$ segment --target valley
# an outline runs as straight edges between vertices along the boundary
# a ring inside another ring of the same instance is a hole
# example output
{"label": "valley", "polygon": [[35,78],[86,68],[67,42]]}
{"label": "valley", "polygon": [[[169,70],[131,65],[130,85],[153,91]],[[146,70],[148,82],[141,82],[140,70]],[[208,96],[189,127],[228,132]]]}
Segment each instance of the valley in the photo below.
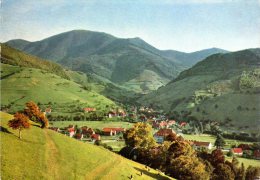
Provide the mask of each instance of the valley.
{"label": "valley", "polygon": [[[235,157],[239,162],[238,168],[253,168],[249,165],[259,166],[259,111],[258,100],[260,84],[260,49],[247,49],[234,52],[230,52],[217,48],[207,49],[191,53],[187,53],[171,50],[159,50],[139,38],[123,39],[104,33],[80,30],[76,30],[56,35],[36,42],[31,42],[23,40],[12,40],[2,44],[1,69],[1,135],[4,139],[2,144],[7,147],[2,153],[9,158],[3,158],[3,166],[1,172],[5,178],[14,178],[10,168],[12,160],[19,162],[19,167],[13,171],[16,177],[30,179],[38,174],[41,179],[50,179],[50,173],[57,179],[66,177],[78,179],[86,179],[90,177],[94,179],[130,179],[134,176],[140,179],[161,179],[180,178],[179,173],[184,174],[182,167],[191,166],[186,171],[192,170],[194,165],[199,169],[195,172],[188,172],[196,177],[205,178],[217,175],[216,171],[220,168],[214,163],[215,153],[221,153],[224,160],[220,162],[224,167],[233,162]],[[17,132],[10,129],[8,122],[16,112],[26,112],[25,104],[33,100],[39,111],[49,120],[49,129],[40,129],[38,123],[32,122],[33,127],[28,130],[23,131],[23,139],[19,140],[16,136]],[[179,166],[168,159],[175,156],[186,165]],[[28,163],[29,168],[37,167],[35,171],[21,171],[24,162]],[[30,158],[31,154],[39,163],[31,162],[24,158]],[[10,158],[15,151],[20,151],[17,155]],[[182,156],[193,159],[183,161]],[[213,165],[215,171],[208,170]],[[13,149],[9,146],[8,141],[12,144]],[[33,149],[41,149],[37,153]],[[28,149],[28,142],[32,149]],[[181,149],[174,150],[175,146]],[[202,176],[197,176],[198,171]]]}

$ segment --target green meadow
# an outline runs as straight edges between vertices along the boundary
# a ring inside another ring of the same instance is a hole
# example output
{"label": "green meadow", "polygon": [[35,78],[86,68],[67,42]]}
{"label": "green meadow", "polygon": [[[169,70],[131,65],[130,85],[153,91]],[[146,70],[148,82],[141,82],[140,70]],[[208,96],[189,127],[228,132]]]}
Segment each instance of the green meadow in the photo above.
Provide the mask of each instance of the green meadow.
{"label": "green meadow", "polygon": [[[35,124],[28,130],[22,130],[22,139],[17,138],[18,132],[11,129],[7,126],[8,120],[13,119],[11,115],[1,112],[0,111],[1,123],[1,175],[2,179],[66,179],[128,179],[132,174],[134,179],[170,179],[169,177],[158,175],[158,171],[151,169],[148,173],[145,169],[144,165],[129,160],[107,150],[102,147],[84,143],[47,129],[41,129]],[[144,172],[142,176],[140,176],[140,172]]]}

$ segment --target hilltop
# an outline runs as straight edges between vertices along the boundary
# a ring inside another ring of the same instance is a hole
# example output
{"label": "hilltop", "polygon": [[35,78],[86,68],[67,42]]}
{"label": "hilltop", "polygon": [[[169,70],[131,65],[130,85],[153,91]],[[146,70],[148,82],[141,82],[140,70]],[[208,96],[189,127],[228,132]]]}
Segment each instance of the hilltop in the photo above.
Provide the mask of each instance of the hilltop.
{"label": "hilltop", "polygon": [[[50,130],[40,128],[35,124],[28,130],[23,130],[23,138],[21,141],[17,136],[17,132],[10,129],[7,125],[8,120],[12,119],[12,115],[0,112],[1,121],[1,129],[0,133],[1,137],[1,178],[6,179],[35,179],[36,176],[39,179],[128,179],[132,174],[134,178],[143,179],[171,179],[164,176],[158,176],[156,171],[152,169],[148,172],[144,170],[144,165],[131,161],[107,150],[101,147],[81,142]],[[143,175],[139,177],[140,171],[143,171]]]}
{"label": "hilltop", "polygon": [[222,123],[227,129],[232,130],[234,126],[240,130],[259,132],[259,109],[258,102],[260,83],[260,71],[259,67],[260,59],[260,49],[249,49],[230,53],[211,55],[191,68],[180,73],[180,75],[165,86],[160,88],[156,91],[149,94],[138,100],[142,104],[151,105],[168,112],[173,115],[185,113],[185,112],[201,120],[216,120]]}
{"label": "hilltop", "polygon": [[65,66],[73,70],[93,74],[101,80],[113,85],[125,91],[132,92],[131,95],[135,93],[147,93],[164,85],[174,78],[182,71],[205,56],[221,52],[219,49],[213,49],[210,51],[204,52],[198,52],[193,54],[178,52],[182,56],[178,56],[171,51],[164,52],[156,48],[139,38],[118,38],[105,33],[82,30],[75,30],[63,33],[35,42],[30,42],[23,40],[12,40],[7,42],[8,45],[42,58],[49,59]]}

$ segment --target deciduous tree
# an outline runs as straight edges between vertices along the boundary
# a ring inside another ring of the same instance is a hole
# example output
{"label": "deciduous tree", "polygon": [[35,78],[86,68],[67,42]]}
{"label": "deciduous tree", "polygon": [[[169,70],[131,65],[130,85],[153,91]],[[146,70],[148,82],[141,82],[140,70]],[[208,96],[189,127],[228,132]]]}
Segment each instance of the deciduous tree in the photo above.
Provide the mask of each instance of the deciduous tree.
{"label": "deciduous tree", "polygon": [[138,147],[145,148],[152,147],[155,145],[155,141],[152,135],[152,128],[149,124],[145,123],[139,123],[141,122],[134,124],[133,128],[129,129],[124,133],[124,137],[126,144],[127,145],[133,147]]}
{"label": "deciduous tree", "polygon": [[31,101],[26,103],[26,107],[24,111],[24,112],[31,120],[36,122],[41,123],[41,128],[49,127],[48,126],[48,120],[43,112],[41,112],[40,108],[35,103]]}
{"label": "deciduous tree", "polygon": [[21,133],[22,130],[25,129],[29,128],[31,124],[30,125],[29,119],[25,114],[17,112],[14,116],[14,119],[13,119],[8,122],[8,126],[12,128],[13,129],[18,129],[19,131],[19,136],[20,140],[22,138]]}

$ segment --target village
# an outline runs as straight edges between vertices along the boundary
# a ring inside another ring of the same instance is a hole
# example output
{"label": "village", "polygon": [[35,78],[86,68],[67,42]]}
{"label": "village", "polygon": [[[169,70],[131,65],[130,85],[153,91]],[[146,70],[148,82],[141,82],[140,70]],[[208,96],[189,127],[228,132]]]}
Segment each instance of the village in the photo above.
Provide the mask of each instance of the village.
{"label": "village", "polygon": [[[185,139],[189,140],[190,145],[197,151],[205,151],[210,152],[217,148],[215,145],[215,142],[202,140],[193,140],[193,138],[188,138],[192,136],[187,134],[187,129],[188,123],[184,121],[169,120],[166,116],[160,113],[156,112],[152,108],[144,107],[139,108],[133,107],[130,112],[127,112],[122,109],[112,110],[108,112],[107,117],[108,119],[117,118],[133,118],[136,120],[131,121],[129,125],[133,125],[133,123],[138,122],[144,122],[150,124],[153,130],[153,136],[155,140],[158,144],[162,144],[166,141],[168,137],[172,135],[181,137]],[[73,122],[69,122],[72,123],[65,127],[56,127],[54,126],[48,127],[52,130],[83,142],[89,143],[97,145],[101,145],[110,150],[114,152],[117,152],[125,146],[123,135],[127,128],[120,126],[109,126],[100,128],[100,127],[83,126],[73,125]],[[234,156],[246,158],[251,159],[260,159],[260,151],[258,146],[248,142],[241,141],[241,143],[232,144],[230,143],[220,148],[224,154],[228,156]],[[88,113],[94,112],[97,110],[94,108],[84,108],[84,111]],[[45,111],[46,114],[51,114],[51,108],[47,108]]]}

